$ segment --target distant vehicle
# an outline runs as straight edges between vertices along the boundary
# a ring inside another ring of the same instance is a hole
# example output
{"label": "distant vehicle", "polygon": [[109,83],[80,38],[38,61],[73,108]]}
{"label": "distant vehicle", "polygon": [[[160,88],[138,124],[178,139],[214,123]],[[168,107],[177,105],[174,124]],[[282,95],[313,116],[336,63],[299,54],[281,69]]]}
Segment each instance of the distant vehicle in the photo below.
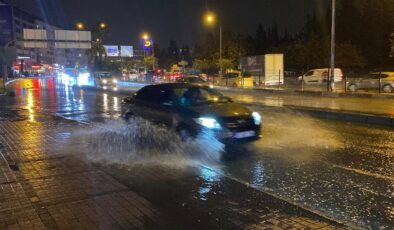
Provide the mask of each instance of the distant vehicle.
{"label": "distant vehicle", "polygon": [[254,86],[253,78],[251,74],[247,73],[242,73],[239,71],[232,71],[223,75],[223,77],[219,78],[218,83],[219,86],[240,87],[243,88],[249,88]]}
{"label": "distant vehicle", "polygon": [[240,68],[243,72],[247,72],[252,75],[253,80],[255,85],[263,85],[267,86],[278,85],[284,85],[284,55],[279,53],[273,54],[269,54],[259,55],[255,56],[241,57],[240,62]]}
{"label": "distant vehicle", "polygon": [[138,77],[138,72],[135,70],[131,70],[133,71],[123,71],[122,76],[123,80],[126,81],[137,81]]}
{"label": "distant vehicle", "polygon": [[379,86],[380,84],[380,88],[383,92],[390,93],[394,92],[394,72],[376,72],[369,74],[367,78],[361,78],[352,80],[347,83],[348,87],[348,91],[355,92],[360,89],[379,90]]}
{"label": "distant vehicle", "polygon": [[168,83],[166,84],[150,85],[144,87],[130,97],[125,97],[122,101],[121,113],[124,118],[128,119],[133,116],[141,117],[167,126],[171,128],[179,135],[182,140],[198,137],[197,136],[206,132],[211,133],[220,141],[224,143],[231,143],[238,140],[246,141],[250,141],[258,139],[260,134],[261,121],[261,117],[257,112],[253,112],[247,108],[239,104],[233,103],[231,99],[212,89],[206,86],[199,86],[181,83]]}
{"label": "distant vehicle", "polygon": [[204,80],[199,76],[195,75],[188,75],[181,77],[176,80],[176,82],[181,83],[185,83],[197,85],[204,86],[210,86],[208,87],[213,88],[213,85],[211,83]]}
{"label": "distant vehicle", "polygon": [[165,78],[168,81],[176,81],[176,80],[184,75],[180,70],[173,70],[173,71],[166,73]]}
{"label": "distant vehicle", "polygon": [[111,88],[116,88],[117,86],[117,81],[118,81],[110,72],[106,72],[102,71],[100,72],[95,72],[94,75],[94,79],[95,85],[96,87],[100,87],[104,89]]}
{"label": "distant vehicle", "polygon": [[[299,81],[304,81],[304,83],[309,84],[320,84],[324,82],[327,82],[329,74],[329,68],[324,68],[326,69],[320,68],[322,69],[312,69],[307,72],[302,76],[298,77]],[[343,73],[341,69],[337,68],[335,68],[334,71],[334,82],[341,82],[343,79]]]}

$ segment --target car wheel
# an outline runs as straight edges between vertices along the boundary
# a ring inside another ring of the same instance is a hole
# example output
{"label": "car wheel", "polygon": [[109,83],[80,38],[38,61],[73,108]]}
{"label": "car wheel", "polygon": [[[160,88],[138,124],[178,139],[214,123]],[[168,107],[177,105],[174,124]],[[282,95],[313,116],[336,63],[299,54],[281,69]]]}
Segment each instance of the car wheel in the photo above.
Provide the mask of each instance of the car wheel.
{"label": "car wheel", "polygon": [[356,92],[357,90],[357,86],[353,84],[348,87],[348,88],[350,92]]}
{"label": "car wheel", "polygon": [[123,116],[126,121],[130,120],[132,116],[133,116],[131,112],[128,112],[123,115],[125,116]]}
{"label": "car wheel", "polygon": [[193,133],[192,129],[187,126],[183,125],[180,125],[176,128],[176,132],[177,134],[180,138],[182,142],[185,142],[191,140],[195,138],[194,131]]}
{"label": "car wheel", "polygon": [[390,93],[393,92],[393,87],[390,85],[386,85],[383,87],[383,91],[386,93]]}

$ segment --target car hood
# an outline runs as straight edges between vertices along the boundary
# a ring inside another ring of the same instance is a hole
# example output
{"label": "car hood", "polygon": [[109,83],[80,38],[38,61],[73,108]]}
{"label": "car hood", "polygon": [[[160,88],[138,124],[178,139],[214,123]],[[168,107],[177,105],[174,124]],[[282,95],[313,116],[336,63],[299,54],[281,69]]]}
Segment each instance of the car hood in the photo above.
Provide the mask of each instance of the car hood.
{"label": "car hood", "polygon": [[218,118],[222,117],[226,117],[247,116],[251,116],[252,112],[247,108],[239,104],[235,103],[211,103],[213,104],[209,104],[196,106],[189,107],[189,109],[200,116],[209,116]]}

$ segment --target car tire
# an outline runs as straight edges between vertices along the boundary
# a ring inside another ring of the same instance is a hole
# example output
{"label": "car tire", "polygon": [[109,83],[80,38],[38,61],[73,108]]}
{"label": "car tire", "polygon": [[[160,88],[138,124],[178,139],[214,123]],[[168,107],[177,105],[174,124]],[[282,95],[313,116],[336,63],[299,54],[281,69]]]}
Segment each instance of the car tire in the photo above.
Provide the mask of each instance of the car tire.
{"label": "car tire", "polygon": [[348,88],[350,92],[356,92],[357,90],[357,86],[353,84],[351,84],[351,86],[350,84]]}
{"label": "car tire", "polygon": [[392,93],[393,91],[393,87],[390,85],[387,85],[383,86],[383,92],[388,93]]}
{"label": "car tire", "polygon": [[195,138],[195,132],[189,127],[185,125],[178,125],[175,131],[179,137],[182,142],[186,142]]}
{"label": "car tire", "polygon": [[127,121],[131,119],[133,115],[131,112],[128,112],[124,114],[123,118]]}

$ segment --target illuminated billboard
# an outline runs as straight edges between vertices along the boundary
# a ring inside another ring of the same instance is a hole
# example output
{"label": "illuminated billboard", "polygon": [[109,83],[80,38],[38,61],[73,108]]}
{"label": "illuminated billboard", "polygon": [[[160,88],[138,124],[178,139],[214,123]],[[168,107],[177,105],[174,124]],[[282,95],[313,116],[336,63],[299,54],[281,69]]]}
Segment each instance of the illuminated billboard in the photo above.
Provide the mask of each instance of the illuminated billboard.
{"label": "illuminated billboard", "polygon": [[119,50],[117,45],[104,45],[105,50],[108,57],[118,57],[119,55]]}
{"label": "illuminated billboard", "polygon": [[120,46],[120,51],[121,57],[133,57],[133,46]]}

